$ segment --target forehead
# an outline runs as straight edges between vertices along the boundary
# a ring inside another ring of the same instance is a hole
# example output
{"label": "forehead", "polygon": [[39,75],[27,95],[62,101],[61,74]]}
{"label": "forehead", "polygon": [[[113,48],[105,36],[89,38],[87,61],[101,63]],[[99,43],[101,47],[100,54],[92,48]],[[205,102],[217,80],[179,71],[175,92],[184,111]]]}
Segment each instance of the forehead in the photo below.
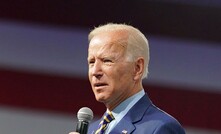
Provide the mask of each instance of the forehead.
{"label": "forehead", "polygon": [[117,52],[121,52],[125,50],[126,50],[127,46],[128,35],[126,31],[110,31],[112,32],[107,32],[98,34],[93,37],[90,42],[89,45],[88,51],[89,53],[90,54],[96,51],[96,53],[102,52],[105,51]]}

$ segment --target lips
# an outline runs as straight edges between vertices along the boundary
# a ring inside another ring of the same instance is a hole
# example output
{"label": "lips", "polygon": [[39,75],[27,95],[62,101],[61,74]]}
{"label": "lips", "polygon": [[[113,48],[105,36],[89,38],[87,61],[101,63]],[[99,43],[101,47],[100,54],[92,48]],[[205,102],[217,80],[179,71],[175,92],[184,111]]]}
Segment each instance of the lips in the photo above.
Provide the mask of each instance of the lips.
{"label": "lips", "polygon": [[96,83],[95,82],[94,87],[100,87],[107,86],[109,84],[105,83]]}

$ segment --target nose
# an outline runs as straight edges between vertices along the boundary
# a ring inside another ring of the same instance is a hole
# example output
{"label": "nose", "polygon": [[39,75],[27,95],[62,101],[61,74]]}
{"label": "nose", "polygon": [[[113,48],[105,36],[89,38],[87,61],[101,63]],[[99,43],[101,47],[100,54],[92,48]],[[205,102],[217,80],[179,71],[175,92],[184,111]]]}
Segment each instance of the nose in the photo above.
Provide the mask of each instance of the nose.
{"label": "nose", "polygon": [[100,62],[98,61],[96,61],[91,69],[92,76],[94,76],[99,79],[103,76],[102,66]]}

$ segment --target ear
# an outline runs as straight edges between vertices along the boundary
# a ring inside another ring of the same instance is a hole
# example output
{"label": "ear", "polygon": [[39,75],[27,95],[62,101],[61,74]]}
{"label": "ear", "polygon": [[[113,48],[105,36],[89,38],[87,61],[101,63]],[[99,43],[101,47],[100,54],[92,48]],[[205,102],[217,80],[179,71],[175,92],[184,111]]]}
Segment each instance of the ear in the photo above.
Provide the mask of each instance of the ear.
{"label": "ear", "polygon": [[134,75],[134,79],[135,81],[141,79],[142,79],[142,77],[144,70],[144,58],[142,57],[141,57],[137,58],[137,60],[135,62]]}

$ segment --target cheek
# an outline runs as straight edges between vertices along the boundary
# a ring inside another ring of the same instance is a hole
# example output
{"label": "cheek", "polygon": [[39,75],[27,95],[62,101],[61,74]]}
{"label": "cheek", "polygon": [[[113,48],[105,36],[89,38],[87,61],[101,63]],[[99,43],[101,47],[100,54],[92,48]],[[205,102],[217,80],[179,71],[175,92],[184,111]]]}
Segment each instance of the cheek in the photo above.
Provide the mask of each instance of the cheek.
{"label": "cheek", "polygon": [[111,85],[115,87],[113,88],[120,88],[120,87],[125,85],[121,83],[124,83],[125,79],[128,79],[125,77],[129,77],[125,75],[127,75],[127,72],[123,70],[116,70],[114,74],[112,74],[111,81],[111,83],[114,85]]}
{"label": "cheek", "polygon": [[125,68],[119,71],[117,75],[118,75],[118,80],[116,82],[122,86],[122,85],[125,86],[125,83],[127,85],[131,83],[133,79],[133,74],[132,70],[128,67],[125,67]]}

